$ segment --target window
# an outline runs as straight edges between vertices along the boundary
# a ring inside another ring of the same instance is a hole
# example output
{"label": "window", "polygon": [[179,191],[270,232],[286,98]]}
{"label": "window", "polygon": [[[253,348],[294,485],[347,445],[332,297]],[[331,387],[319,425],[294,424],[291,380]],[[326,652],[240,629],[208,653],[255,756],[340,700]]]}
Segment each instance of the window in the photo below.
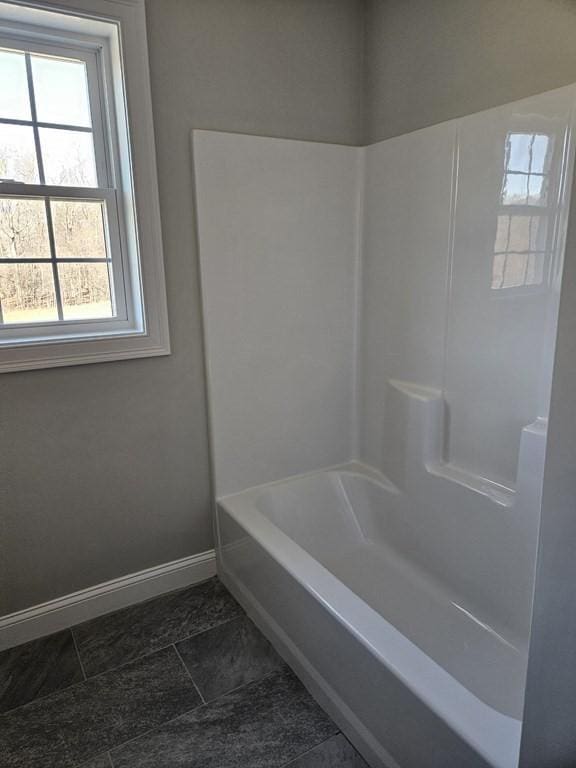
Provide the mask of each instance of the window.
{"label": "window", "polygon": [[[0,246],[0,371],[162,354],[169,352],[149,91],[143,4],[137,1],[68,0],[66,12],[51,10],[45,1],[28,6],[0,1]],[[139,109],[138,125],[130,124],[125,96],[126,84]],[[123,59],[119,42],[124,32]]]}
{"label": "window", "polygon": [[548,193],[548,179],[550,168],[550,138],[547,134],[535,133],[508,133],[506,144],[506,152],[504,181],[502,193],[502,205],[528,205],[545,206]]}
{"label": "window", "polygon": [[492,267],[492,290],[515,289],[540,286],[546,280],[551,244],[551,211],[548,204],[552,191],[551,166],[554,143],[551,135],[543,133],[510,132],[506,135],[504,168]]}

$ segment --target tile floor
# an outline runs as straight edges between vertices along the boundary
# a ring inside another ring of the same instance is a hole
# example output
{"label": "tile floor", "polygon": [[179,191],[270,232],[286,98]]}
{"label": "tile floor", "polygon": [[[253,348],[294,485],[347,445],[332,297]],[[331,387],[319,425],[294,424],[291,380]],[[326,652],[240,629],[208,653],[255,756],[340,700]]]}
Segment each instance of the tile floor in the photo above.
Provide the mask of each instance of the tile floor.
{"label": "tile floor", "polygon": [[364,762],[215,577],[207,582],[104,616],[73,628],[0,653],[0,768],[282,768],[368,768]]}

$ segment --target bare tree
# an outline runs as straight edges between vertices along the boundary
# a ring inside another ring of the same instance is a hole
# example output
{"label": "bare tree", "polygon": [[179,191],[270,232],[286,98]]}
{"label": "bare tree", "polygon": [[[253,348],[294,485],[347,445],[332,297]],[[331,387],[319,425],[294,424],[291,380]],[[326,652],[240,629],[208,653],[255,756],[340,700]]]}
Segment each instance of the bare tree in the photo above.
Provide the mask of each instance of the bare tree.
{"label": "bare tree", "polygon": [[[50,257],[50,246],[44,200],[0,197],[0,258],[15,262],[0,264],[0,301],[2,309],[0,322],[7,322],[25,312],[27,320],[46,319],[55,311],[56,295]],[[110,290],[107,264],[88,263],[74,263],[74,258],[105,258],[106,254],[102,208],[99,202],[55,200],[50,202],[57,258],[71,260],[57,265],[63,305],[71,310],[82,305],[106,304],[110,302]],[[35,158],[24,154],[14,159],[5,148],[0,147],[0,177],[5,176],[8,170],[18,172],[18,176],[27,179],[34,175]],[[72,161],[62,168],[60,178],[62,184],[85,184],[87,176],[85,164],[77,148]],[[46,263],[25,263],[30,258],[46,258]]]}

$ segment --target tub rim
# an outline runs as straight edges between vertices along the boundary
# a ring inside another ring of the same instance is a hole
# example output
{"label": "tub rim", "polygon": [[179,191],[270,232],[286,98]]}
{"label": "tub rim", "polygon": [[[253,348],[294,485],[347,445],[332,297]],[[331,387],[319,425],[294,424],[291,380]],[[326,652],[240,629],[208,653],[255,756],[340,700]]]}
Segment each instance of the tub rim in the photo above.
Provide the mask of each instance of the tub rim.
{"label": "tub rim", "polygon": [[[492,765],[498,768],[516,767],[519,754],[522,720],[502,713],[480,699],[395,627],[262,513],[254,504],[256,497],[264,490],[316,475],[340,472],[358,475],[378,484],[380,473],[368,467],[366,472],[360,462],[351,462],[271,482],[216,499],[218,547],[224,561],[227,546],[221,545],[220,518],[221,511],[229,515],[249,537],[253,539],[369,652],[458,735]],[[389,483],[381,483],[388,490]]]}

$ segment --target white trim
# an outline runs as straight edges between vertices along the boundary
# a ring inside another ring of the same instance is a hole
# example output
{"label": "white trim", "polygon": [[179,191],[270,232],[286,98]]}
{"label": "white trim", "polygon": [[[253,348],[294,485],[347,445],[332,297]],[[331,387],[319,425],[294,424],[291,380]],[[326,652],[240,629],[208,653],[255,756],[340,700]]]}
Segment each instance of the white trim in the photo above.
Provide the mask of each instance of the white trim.
{"label": "white trim", "polygon": [[7,649],[111,612],[149,599],[167,592],[192,585],[212,577],[216,572],[215,550],[205,552],[160,565],[106,582],[0,618],[0,651]]}

